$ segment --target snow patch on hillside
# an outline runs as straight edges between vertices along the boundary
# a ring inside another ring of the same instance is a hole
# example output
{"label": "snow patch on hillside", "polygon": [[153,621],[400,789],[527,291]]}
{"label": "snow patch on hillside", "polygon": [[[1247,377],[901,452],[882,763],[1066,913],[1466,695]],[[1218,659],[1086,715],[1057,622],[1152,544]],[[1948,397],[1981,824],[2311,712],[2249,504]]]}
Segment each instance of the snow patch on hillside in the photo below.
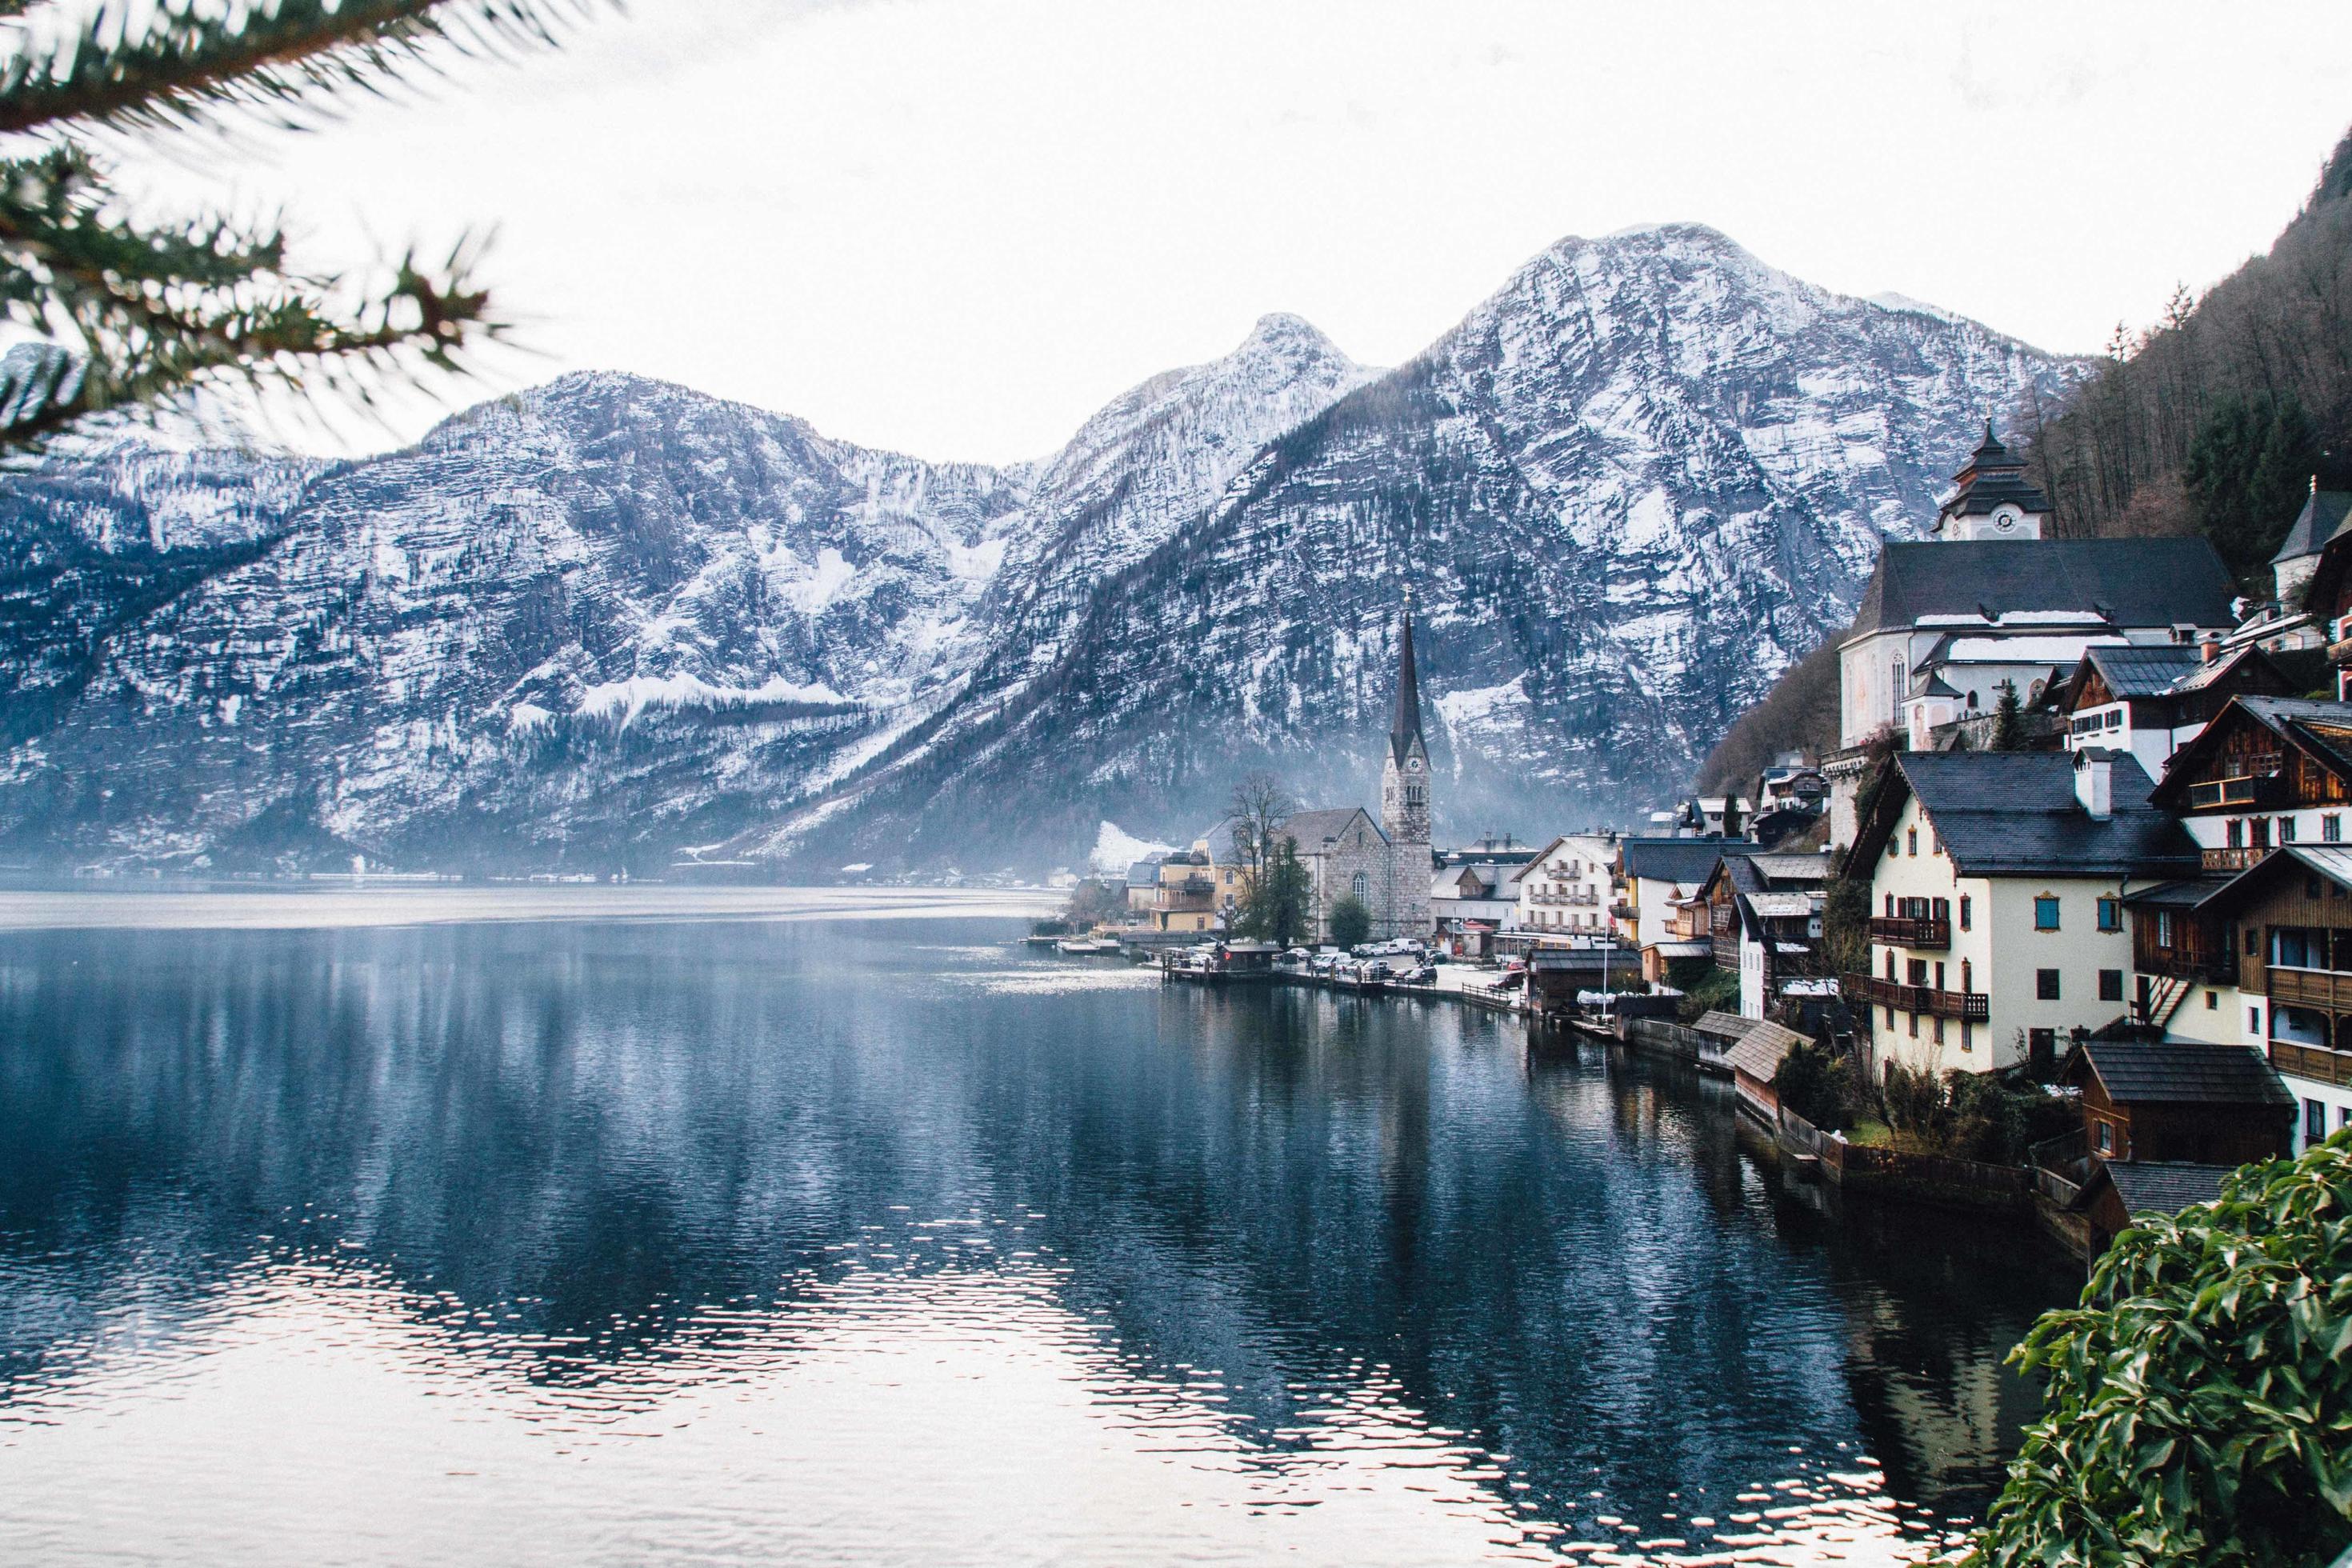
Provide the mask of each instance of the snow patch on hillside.
{"label": "snow patch on hillside", "polygon": [[1104,819],[1099,825],[1097,837],[1088,858],[1089,870],[1098,876],[1123,876],[1135,861],[1163,855],[1171,851],[1172,846],[1144,839],[1127,833],[1112,822]]}
{"label": "snow patch on hillside", "polygon": [[720,706],[780,702],[837,705],[845,700],[834,688],[823,682],[803,685],[774,677],[756,687],[714,686],[690,674],[667,677],[639,677],[592,686],[583,692],[575,711],[582,717],[610,718],[616,715],[625,728],[649,707]]}

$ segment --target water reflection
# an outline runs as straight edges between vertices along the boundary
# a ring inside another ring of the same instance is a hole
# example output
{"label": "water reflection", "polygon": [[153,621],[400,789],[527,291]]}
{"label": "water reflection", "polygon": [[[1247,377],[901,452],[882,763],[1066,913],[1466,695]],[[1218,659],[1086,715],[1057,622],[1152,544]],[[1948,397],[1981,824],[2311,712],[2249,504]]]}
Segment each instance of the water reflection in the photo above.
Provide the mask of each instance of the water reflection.
{"label": "water reflection", "polygon": [[2070,1288],[2014,1237],[1811,1211],[1742,1149],[1718,1086],[1580,1048],[1531,1050],[1517,1026],[1445,1008],[1308,994],[1165,990],[1133,970],[1014,955],[1001,924],[516,924],[374,931],[29,933],[0,942],[0,1557],[613,1561],[787,1555],[818,1561],[1465,1561],[1502,1554],[1647,1561],[1898,1561],[1978,1506],[2032,1397],[1999,1364],[2034,1312]]}

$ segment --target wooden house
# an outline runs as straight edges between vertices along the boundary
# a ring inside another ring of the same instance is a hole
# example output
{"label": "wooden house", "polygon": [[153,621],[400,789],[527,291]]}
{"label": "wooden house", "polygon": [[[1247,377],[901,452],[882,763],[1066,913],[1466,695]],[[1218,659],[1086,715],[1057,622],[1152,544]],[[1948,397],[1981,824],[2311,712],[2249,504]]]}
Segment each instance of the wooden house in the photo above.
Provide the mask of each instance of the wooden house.
{"label": "wooden house", "polygon": [[2189,1040],[2087,1039],[2074,1047],[2062,1070],[2062,1080],[2080,1090],[2084,1135],[2090,1151],[2108,1163],[2143,1160],[2232,1165],[2284,1155],[2290,1149],[2294,1100],[2262,1056],[2245,1047]]}
{"label": "wooden house", "polygon": [[2115,1163],[2095,1163],[2073,1205],[2084,1217],[2088,1257],[2096,1258],[2115,1237],[2146,1215],[2172,1215],[2194,1205],[2212,1202],[2220,1196],[2222,1181],[2236,1166],[2181,1162],[2136,1162]]}

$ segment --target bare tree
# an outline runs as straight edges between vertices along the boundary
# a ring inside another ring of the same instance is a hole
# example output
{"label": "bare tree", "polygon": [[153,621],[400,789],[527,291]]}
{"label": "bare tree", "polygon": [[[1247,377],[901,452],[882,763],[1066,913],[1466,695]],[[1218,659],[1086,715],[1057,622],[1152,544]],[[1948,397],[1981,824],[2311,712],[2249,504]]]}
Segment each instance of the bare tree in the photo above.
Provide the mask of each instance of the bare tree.
{"label": "bare tree", "polygon": [[1248,774],[1234,786],[1229,804],[1229,814],[1234,820],[1234,838],[1247,881],[1255,888],[1274,854],[1278,827],[1299,809],[1297,801],[1270,772],[1259,771]]}

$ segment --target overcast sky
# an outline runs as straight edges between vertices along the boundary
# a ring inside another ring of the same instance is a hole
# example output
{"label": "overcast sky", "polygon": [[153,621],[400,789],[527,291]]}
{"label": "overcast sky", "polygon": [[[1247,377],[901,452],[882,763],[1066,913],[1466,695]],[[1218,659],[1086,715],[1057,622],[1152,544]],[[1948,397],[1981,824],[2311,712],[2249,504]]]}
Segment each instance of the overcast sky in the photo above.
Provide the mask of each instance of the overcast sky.
{"label": "overcast sky", "polygon": [[[1222,354],[1266,310],[1300,313],[1367,364],[1408,358],[1554,239],[1674,219],[1710,223],[1769,262],[1835,289],[1914,295],[2053,350],[2095,352],[2117,322],[2152,320],[2177,281],[2202,288],[2269,243],[2352,118],[2352,5],[1761,4],[1144,0],[636,0],[632,16],[598,22],[560,55],[461,69],[421,100],[372,108],[316,134],[186,147],[145,174],[154,193],[289,208],[310,258],[333,264],[488,225],[499,233],[488,272],[541,357],[506,361],[494,384],[447,389],[445,407],[579,366],[631,370],[807,417],[825,433],[940,458],[1013,459],[1047,452],[1110,395],[1155,371]],[[436,410],[402,409],[395,434],[421,431]]]}

